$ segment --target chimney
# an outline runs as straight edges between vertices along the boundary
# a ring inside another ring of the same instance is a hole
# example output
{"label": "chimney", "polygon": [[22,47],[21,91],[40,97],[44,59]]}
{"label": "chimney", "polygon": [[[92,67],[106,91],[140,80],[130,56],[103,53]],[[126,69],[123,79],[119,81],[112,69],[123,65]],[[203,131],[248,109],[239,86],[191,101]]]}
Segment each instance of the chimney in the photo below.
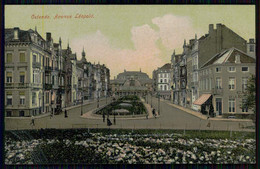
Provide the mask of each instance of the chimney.
{"label": "chimney", "polygon": [[19,27],[15,27],[14,30],[14,40],[19,40]]}
{"label": "chimney", "polygon": [[235,63],[241,63],[240,59],[240,55],[238,54],[236,54],[235,57]]}
{"label": "chimney", "polygon": [[48,32],[46,34],[46,39],[47,41],[51,41],[51,34],[52,33]]}
{"label": "chimney", "polygon": [[213,32],[214,28],[214,25],[213,24],[209,24],[209,34]]}
{"label": "chimney", "polygon": [[216,30],[221,29],[222,24],[221,23],[217,23],[219,24],[216,24],[216,29],[218,29]]}

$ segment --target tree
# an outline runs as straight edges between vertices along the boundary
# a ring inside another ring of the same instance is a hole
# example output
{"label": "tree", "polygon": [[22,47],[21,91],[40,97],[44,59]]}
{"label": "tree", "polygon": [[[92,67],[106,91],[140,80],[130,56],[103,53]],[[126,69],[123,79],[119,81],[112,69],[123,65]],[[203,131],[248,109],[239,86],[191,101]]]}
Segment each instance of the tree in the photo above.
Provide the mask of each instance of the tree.
{"label": "tree", "polygon": [[255,75],[252,75],[248,80],[246,89],[245,90],[243,93],[244,97],[244,101],[242,103],[242,107],[241,107],[242,109],[245,108],[249,109],[253,111],[253,114],[252,119],[255,124],[256,116],[256,92],[255,77],[256,79]]}

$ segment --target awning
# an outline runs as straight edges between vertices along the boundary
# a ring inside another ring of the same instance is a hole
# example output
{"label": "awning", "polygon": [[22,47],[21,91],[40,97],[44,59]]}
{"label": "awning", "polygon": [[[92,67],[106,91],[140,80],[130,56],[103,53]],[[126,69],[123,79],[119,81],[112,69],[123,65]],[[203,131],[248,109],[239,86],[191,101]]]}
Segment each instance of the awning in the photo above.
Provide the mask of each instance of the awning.
{"label": "awning", "polygon": [[200,105],[202,105],[204,103],[210,98],[211,94],[204,94],[200,96],[197,100],[193,102],[193,104]]}

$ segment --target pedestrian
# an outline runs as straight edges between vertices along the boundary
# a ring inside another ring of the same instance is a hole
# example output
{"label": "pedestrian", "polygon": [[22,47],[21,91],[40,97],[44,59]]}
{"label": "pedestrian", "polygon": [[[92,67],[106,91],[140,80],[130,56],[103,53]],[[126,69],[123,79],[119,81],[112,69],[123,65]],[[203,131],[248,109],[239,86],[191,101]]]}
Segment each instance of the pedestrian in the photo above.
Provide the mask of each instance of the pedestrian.
{"label": "pedestrian", "polygon": [[152,111],[155,118],[156,118],[156,113],[154,108]]}
{"label": "pedestrian", "polygon": [[31,121],[30,125],[35,126],[35,122],[33,121],[35,120],[33,114],[31,117]]}
{"label": "pedestrian", "polygon": [[146,119],[148,119],[148,112],[146,115]]}
{"label": "pedestrian", "polygon": [[67,110],[65,108],[65,118],[69,117],[67,115]]}
{"label": "pedestrian", "polygon": [[116,121],[115,114],[114,115],[114,125],[116,125]]}
{"label": "pedestrian", "polygon": [[105,115],[103,111],[103,122],[105,122]]}
{"label": "pedestrian", "polygon": [[109,118],[107,118],[107,126],[111,126],[112,124]]}

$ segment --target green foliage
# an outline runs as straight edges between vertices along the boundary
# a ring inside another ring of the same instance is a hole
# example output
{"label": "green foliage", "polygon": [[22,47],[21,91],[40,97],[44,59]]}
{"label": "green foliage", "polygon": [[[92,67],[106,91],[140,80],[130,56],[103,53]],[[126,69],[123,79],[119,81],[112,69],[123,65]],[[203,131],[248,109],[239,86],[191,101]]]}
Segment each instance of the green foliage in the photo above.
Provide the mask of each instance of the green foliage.
{"label": "green foliage", "polygon": [[242,103],[241,109],[242,108],[247,108],[253,111],[254,112],[254,116],[252,116],[252,119],[254,123],[256,119],[255,117],[256,109],[256,104],[255,106],[256,100],[256,86],[255,84],[256,80],[255,82],[256,78],[255,75],[252,75],[248,80],[247,84],[247,88],[246,89],[243,93],[245,101],[243,102]]}

